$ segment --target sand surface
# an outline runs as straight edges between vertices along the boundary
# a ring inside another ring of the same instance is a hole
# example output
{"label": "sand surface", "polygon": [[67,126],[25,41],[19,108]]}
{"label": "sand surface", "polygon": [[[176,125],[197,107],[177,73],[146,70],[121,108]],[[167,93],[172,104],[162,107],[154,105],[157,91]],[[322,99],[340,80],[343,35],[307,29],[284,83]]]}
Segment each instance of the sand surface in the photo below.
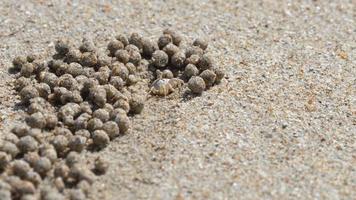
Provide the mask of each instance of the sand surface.
{"label": "sand surface", "polygon": [[12,89],[13,76],[8,73],[12,58],[18,55],[32,53],[53,54],[53,41],[63,36],[72,38],[79,43],[83,36],[92,36],[98,44],[104,44],[118,33],[138,32],[145,36],[158,37],[164,27],[174,27],[186,36],[187,40],[200,36],[210,38],[209,52],[227,75],[223,83],[206,92],[200,97],[189,99],[170,97],[164,99],[150,98],[142,114],[134,117],[131,133],[114,140],[105,150],[95,153],[88,152],[84,155],[89,162],[99,155],[109,159],[111,166],[107,174],[100,177],[94,186],[96,191],[93,199],[275,199],[356,199],[356,25],[355,20],[356,4],[355,0],[325,1],[272,1],[181,0],[173,1],[145,0],[103,1],[89,0],[85,1],[1,0],[0,11],[0,138],[17,121],[23,119],[23,111],[15,105],[19,98]]}

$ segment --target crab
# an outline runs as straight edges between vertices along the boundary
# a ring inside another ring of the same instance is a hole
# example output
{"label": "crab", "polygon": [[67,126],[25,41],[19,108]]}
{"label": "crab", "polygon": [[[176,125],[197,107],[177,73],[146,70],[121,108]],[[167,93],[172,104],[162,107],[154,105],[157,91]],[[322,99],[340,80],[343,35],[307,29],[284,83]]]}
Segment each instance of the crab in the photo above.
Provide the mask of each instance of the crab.
{"label": "crab", "polygon": [[162,96],[166,96],[173,92],[174,92],[174,90],[182,87],[184,83],[181,79],[175,78],[171,78],[173,79],[158,79],[153,82],[150,91],[151,94]]}

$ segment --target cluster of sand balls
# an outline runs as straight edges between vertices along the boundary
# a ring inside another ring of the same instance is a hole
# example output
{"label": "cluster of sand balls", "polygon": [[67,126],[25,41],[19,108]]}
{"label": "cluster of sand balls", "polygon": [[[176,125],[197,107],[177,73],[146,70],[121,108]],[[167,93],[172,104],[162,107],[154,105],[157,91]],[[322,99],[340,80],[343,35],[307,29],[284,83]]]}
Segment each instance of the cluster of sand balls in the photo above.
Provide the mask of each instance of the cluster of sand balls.
{"label": "cluster of sand balls", "polygon": [[56,54],[48,61],[38,56],[32,55],[16,57],[13,61],[14,68],[18,73],[14,85],[20,96],[27,113],[24,123],[15,126],[0,145],[0,199],[19,199],[23,200],[42,199],[86,199],[90,192],[90,186],[95,179],[96,175],[104,174],[108,168],[108,162],[101,158],[96,159],[90,166],[82,163],[80,154],[84,150],[100,150],[106,147],[110,141],[127,132],[130,127],[130,120],[128,116],[141,113],[143,109],[147,94],[165,96],[186,85],[193,94],[200,94],[210,87],[220,82],[224,75],[213,63],[210,57],[205,54],[208,46],[206,40],[198,39],[186,46],[182,45],[182,37],[174,31],[166,29],[156,42],[134,33],[128,37],[123,34],[116,36],[114,40],[110,41],[105,51],[101,51],[90,39],[83,39],[82,44],[78,47],[63,39],[57,41],[55,45]]}

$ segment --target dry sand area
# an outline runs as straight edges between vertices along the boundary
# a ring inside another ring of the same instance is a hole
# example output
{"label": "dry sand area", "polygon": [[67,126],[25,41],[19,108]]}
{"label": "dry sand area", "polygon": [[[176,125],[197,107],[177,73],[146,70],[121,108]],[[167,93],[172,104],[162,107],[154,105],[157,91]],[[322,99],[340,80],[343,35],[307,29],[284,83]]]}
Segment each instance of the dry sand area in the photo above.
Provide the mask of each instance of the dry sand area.
{"label": "dry sand area", "polygon": [[54,52],[54,41],[60,37],[68,37],[80,42],[83,36],[90,35],[99,44],[105,44],[118,33],[138,32],[144,36],[157,38],[165,27],[174,27],[188,39],[205,36],[210,40],[209,53],[226,73],[226,77],[221,84],[192,99],[184,99],[173,95],[163,98],[149,98],[142,113],[132,118],[133,126],[129,133],[112,141],[108,147],[98,152],[84,152],[84,157],[89,161],[100,155],[110,161],[110,169],[94,183],[94,199],[293,199],[356,199],[356,4],[354,0],[327,1],[321,0],[276,1],[272,0],[237,1],[215,0],[178,0],[174,1],[148,0],[99,1],[93,0],[82,1],[10,0],[0,0],[0,138],[4,136],[14,123],[23,119],[24,111],[14,105],[20,100],[11,86],[15,78],[7,71],[14,56],[35,53],[50,55]]}

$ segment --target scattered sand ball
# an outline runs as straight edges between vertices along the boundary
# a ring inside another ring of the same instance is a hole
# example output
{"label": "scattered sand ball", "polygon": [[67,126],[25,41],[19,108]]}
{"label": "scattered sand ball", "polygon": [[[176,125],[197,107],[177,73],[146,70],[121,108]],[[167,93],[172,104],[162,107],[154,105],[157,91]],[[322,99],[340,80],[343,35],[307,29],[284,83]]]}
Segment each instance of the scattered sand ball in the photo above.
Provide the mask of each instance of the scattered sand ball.
{"label": "scattered sand ball", "polygon": [[52,114],[45,114],[44,116],[46,120],[46,126],[48,129],[52,129],[55,128],[58,122],[58,119],[56,115]]}
{"label": "scattered sand ball", "polygon": [[209,70],[204,70],[199,76],[204,79],[205,83],[207,87],[211,87],[215,82],[216,78],[216,74],[213,71]]}
{"label": "scattered sand ball", "polygon": [[81,129],[77,131],[76,130],[75,135],[86,137],[84,138],[89,139],[91,135],[89,131],[85,129]]}
{"label": "scattered sand ball", "polygon": [[82,43],[79,48],[80,51],[83,52],[95,52],[96,50],[96,48],[94,42],[89,38],[83,38]]}
{"label": "scattered sand ball", "polygon": [[16,91],[20,91],[25,87],[31,84],[31,79],[29,79],[31,78],[21,77],[15,80],[17,81],[14,82],[14,86]]}
{"label": "scattered sand ball", "polygon": [[65,60],[66,62],[71,63],[79,63],[81,61],[82,57],[82,53],[77,49],[70,49],[66,55]]}
{"label": "scattered sand ball", "polygon": [[21,138],[20,138],[19,142],[17,144],[18,149],[23,153],[31,152],[32,151],[36,151],[38,148],[38,142],[31,136],[25,136]]}
{"label": "scattered sand ball", "polygon": [[81,162],[81,158],[79,154],[77,152],[73,151],[72,151],[67,155],[66,160],[66,164],[70,167],[74,166],[74,165],[79,163]]}
{"label": "scattered sand ball", "polygon": [[24,103],[28,103],[30,99],[34,98],[39,96],[39,94],[38,90],[34,87],[30,85],[29,85],[25,87],[20,91],[20,96],[22,100]]}
{"label": "scattered sand ball", "polygon": [[79,189],[71,189],[69,192],[69,196],[70,200],[86,200],[87,198],[83,191]]}
{"label": "scattered sand ball", "polygon": [[112,76],[118,76],[122,78],[124,80],[126,80],[127,79],[129,75],[129,71],[124,64],[120,63],[117,63],[113,65],[112,72]]}
{"label": "scattered sand ball", "polygon": [[84,66],[88,67],[92,67],[96,65],[98,61],[98,59],[95,53],[91,52],[86,52],[82,54],[81,61],[80,63]]}
{"label": "scattered sand ball", "polygon": [[18,56],[14,58],[12,62],[15,70],[21,70],[22,66],[28,62],[26,57],[22,56]]}
{"label": "scattered sand ball", "polygon": [[67,137],[66,137],[63,135],[56,135],[52,141],[53,142],[51,142],[55,149],[56,149],[57,153],[60,153],[65,151],[68,146],[68,141]]}
{"label": "scattered sand ball", "polygon": [[98,157],[95,159],[94,166],[94,172],[98,174],[105,174],[109,167],[109,165],[108,161],[102,158],[102,157]]}
{"label": "scattered sand ball", "polygon": [[87,138],[83,136],[77,135],[75,135],[70,138],[68,146],[69,146],[70,150],[79,152],[83,151],[84,148],[87,141]]}
{"label": "scattered sand ball", "polygon": [[208,41],[204,39],[200,38],[197,38],[193,43],[193,45],[198,47],[202,49],[202,50],[206,50],[208,46]]}
{"label": "scattered sand ball", "polygon": [[149,39],[144,38],[140,41],[142,42],[142,47],[143,55],[147,57],[151,57],[154,52],[158,49],[158,45]]}
{"label": "scattered sand ball", "polygon": [[163,70],[162,74],[162,78],[166,79],[170,79],[174,78],[174,76],[171,70],[167,69]]}
{"label": "scattered sand ball", "polygon": [[186,51],[186,57],[188,58],[192,56],[193,55],[197,55],[201,57],[204,53],[204,51],[200,48],[196,46],[190,46],[186,49],[185,53]]}
{"label": "scattered sand ball", "polygon": [[129,118],[128,119],[127,115],[118,114],[115,118],[115,122],[117,123],[119,127],[120,133],[124,134],[125,133],[128,131],[131,125]]}
{"label": "scattered sand ball", "polygon": [[117,40],[123,43],[124,47],[125,46],[129,45],[129,41],[127,37],[125,36],[127,35],[122,34],[118,34],[120,35],[115,36],[116,40]]}
{"label": "scattered sand ball", "polygon": [[36,88],[38,92],[40,97],[47,99],[48,95],[51,93],[51,89],[49,85],[45,83],[38,83],[40,84],[36,84],[35,87]]}
{"label": "scattered sand ball", "polygon": [[175,54],[180,51],[179,47],[178,47],[172,43],[170,43],[166,45],[163,49],[164,53],[165,51],[166,53],[169,57],[171,57]]}
{"label": "scattered sand ball", "polygon": [[130,110],[130,106],[129,102],[123,99],[120,99],[116,101],[113,106],[115,107],[113,108],[119,108],[123,109],[127,114]]}
{"label": "scattered sand ball", "polygon": [[172,38],[173,44],[176,44],[174,45],[179,46],[182,40],[182,36],[179,33],[172,29],[168,28],[164,30],[163,29],[163,34],[167,34],[171,36]]}
{"label": "scattered sand ball", "polygon": [[142,48],[143,50],[142,37],[137,33],[132,33],[129,39],[129,43],[136,46],[137,48],[141,50]]}
{"label": "scattered sand ball", "polygon": [[90,131],[94,131],[102,128],[103,124],[103,123],[100,119],[96,118],[93,118],[89,120],[87,125],[87,129]]}
{"label": "scattered sand ball", "polygon": [[185,53],[181,51],[179,51],[173,55],[171,59],[171,63],[173,67],[180,68],[182,68],[184,64],[186,57],[185,58]]}
{"label": "scattered sand ball", "polygon": [[0,152],[0,172],[4,170],[5,170],[5,169],[9,164],[11,160],[11,156],[4,152]]}
{"label": "scattered sand ball", "polygon": [[46,186],[46,187],[41,189],[41,200],[65,200],[65,197],[55,189],[53,188],[48,187],[50,186]]}
{"label": "scattered sand ball", "polygon": [[67,54],[69,52],[70,48],[70,44],[68,40],[63,39],[59,39],[55,44],[55,49],[58,54],[63,55]]}
{"label": "scattered sand ball", "polygon": [[184,72],[184,76],[189,79],[193,76],[197,76],[199,74],[199,70],[198,69],[195,65],[191,64],[188,64],[185,68]]}
{"label": "scattered sand ball", "polygon": [[24,124],[18,124],[14,126],[11,131],[19,137],[22,137],[28,135],[30,128],[28,125]]}
{"label": "scattered sand ball", "polygon": [[26,177],[28,170],[29,172],[31,168],[30,166],[26,161],[22,160],[16,160],[12,162],[12,170],[14,174],[15,175],[16,175],[22,178]]}
{"label": "scattered sand ball", "polygon": [[205,90],[206,86],[205,82],[204,81],[201,77],[197,76],[194,76],[189,79],[188,86],[191,91],[196,94],[200,94]]}
{"label": "scattered sand ball", "polygon": [[111,40],[113,41],[110,41],[107,47],[107,48],[110,52],[111,57],[112,56],[115,55],[115,52],[120,49],[124,49],[124,45],[121,41],[115,40]]}
{"label": "scattered sand ball", "polygon": [[58,156],[56,151],[54,147],[52,145],[48,144],[41,146],[40,149],[40,154],[42,157],[46,157],[47,158],[53,163],[57,160]]}
{"label": "scattered sand ball", "polygon": [[216,82],[218,85],[220,83],[223,78],[224,78],[225,74],[221,69],[215,68],[214,71],[216,75],[215,83]]}
{"label": "scattered sand ball", "polygon": [[95,179],[95,174],[93,174],[93,172],[85,167],[78,164],[76,164],[70,168],[69,176],[73,178],[78,182],[83,181],[83,180],[89,182],[87,183],[92,184]]}
{"label": "scattered sand ball", "polygon": [[158,41],[158,45],[159,49],[163,49],[164,47],[170,43],[172,43],[172,39],[171,35],[167,34],[163,34],[163,35],[159,37]]}
{"label": "scattered sand ball", "polygon": [[31,182],[32,183],[36,186],[38,186],[42,181],[42,179],[40,175],[36,172],[32,171],[28,171],[25,178],[26,180]]}
{"label": "scattered sand ball", "polygon": [[29,152],[24,155],[24,160],[28,163],[29,163],[32,168],[34,165],[40,157],[37,152]]}
{"label": "scattered sand ball", "polygon": [[44,115],[40,112],[37,112],[30,115],[31,116],[26,117],[26,122],[30,127],[35,128],[39,128],[41,129],[45,127],[46,125],[46,119]]}
{"label": "scattered sand ball", "polygon": [[65,184],[62,178],[60,177],[56,177],[53,182],[54,185],[58,191],[63,192],[63,191],[65,188]]}
{"label": "scattered sand ball", "polygon": [[58,77],[53,73],[47,72],[41,72],[39,76],[40,81],[47,84],[52,88],[55,88],[53,87],[57,86]]}
{"label": "scattered sand ball", "polygon": [[38,198],[34,195],[30,194],[32,195],[29,194],[25,194],[27,195],[23,195],[21,198],[21,200],[37,200]]}
{"label": "scattered sand ball", "polygon": [[90,95],[89,93],[91,99],[97,106],[102,107],[106,104],[107,99],[106,98],[106,91],[103,87],[97,86],[98,87],[91,88],[90,93]]}
{"label": "scattered sand ball", "polygon": [[129,102],[130,108],[130,112],[134,114],[140,114],[142,111],[144,107],[144,103],[146,99],[143,95],[142,95],[134,94],[136,95],[132,95],[132,97]]}
{"label": "scattered sand ball", "polygon": [[54,176],[57,177],[61,177],[63,179],[67,179],[68,176],[70,172],[70,168],[68,167],[69,166],[63,163],[59,163],[61,164],[57,164],[54,168]]}
{"label": "scattered sand ball", "polygon": [[18,155],[20,151],[19,149],[15,144],[8,141],[0,141],[1,142],[0,145],[0,151],[4,152],[12,156],[12,158],[14,158]]}
{"label": "scattered sand ball", "polygon": [[160,50],[156,50],[153,54],[152,57],[152,61],[155,66],[159,68],[163,68],[164,67],[168,64],[169,60],[168,56],[164,51]]}
{"label": "scattered sand ball", "polygon": [[15,176],[8,176],[10,177],[6,177],[6,181],[11,187],[11,192],[13,197],[15,197],[15,199],[22,196],[22,195],[29,194],[33,194],[35,193],[35,189],[34,185],[30,182],[25,180],[21,180],[21,179]]}
{"label": "scattered sand ball", "polygon": [[121,62],[125,64],[129,62],[130,58],[130,56],[129,52],[123,49],[124,50],[117,50],[114,55],[115,55],[115,56],[119,62]]}
{"label": "scattered sand ball", "polygon": [[95,118],[97,118],[101,120],[103,122],[105,122],[109,120],[109,115],[108,111],[105,111],[107,110],[100,108],[102,109],[96,109],[98,110],[94,111],[92,116]]}
{"label": "scattered sand ball", "polygon": [[109,144],[110,140],[109,136],[107,135],[105,131],[101,130],[95,130],[92,135],[93,140],[93,144],[100,149],[105,147]]}
{"label": "scattered sand ball", "polygon": [[31,76],[35,69],[33,64],[31,63],[26,63],[22,65],[21,70],[20,72],[21,76],[26,77],[27,77],[27,78]]}
{"label": "scattered sand ball", "polygon": [[39,173],[43,178],[50,169],[51,171],[52,165],[52,164],[50,160],[48,158],[44,157],[40,157],[37,161],[34,166],[34,170],[38,173]]}
{"label": "scattered sand ball", "polygon": [[211,56],[203,55],[200,59],[197,66],[201,71],[203,71],[207,69],[211,69],[213,67],[213,63],[211,58],[209,57]]}
{"label": "scattered sand ball", "polygon": [[119,136],[120,135],[120,131],[118,126],[117,123],[116,123],[112,121],[107,121],[109,122],[104,123],[102,128],[108,135],[110,139],[113,139]]}

